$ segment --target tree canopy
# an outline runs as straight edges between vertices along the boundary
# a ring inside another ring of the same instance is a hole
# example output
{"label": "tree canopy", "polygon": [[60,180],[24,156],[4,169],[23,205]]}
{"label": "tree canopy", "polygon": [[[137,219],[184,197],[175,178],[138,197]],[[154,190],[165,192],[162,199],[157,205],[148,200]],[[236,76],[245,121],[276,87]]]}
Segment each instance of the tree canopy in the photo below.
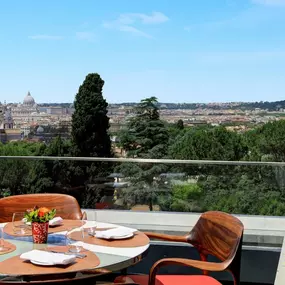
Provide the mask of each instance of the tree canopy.
{"label": "tree canopy", "polygon": [[[133,111],[134,116],[129,121],[126,128],[119,135],[121,144],[126,151],[128,157],[147,158],[162,158],[166,156],[168,147],[169,137],[165,124],[160,118],[156,97],[152,97],[143,99]],[[123,164],[118,168],[125,176],[130,177],[132,183],[130,188],[124,190],[122,194],[123,198],[129,205],[133,205],[137,203],[147,203],[152,210],[154,200],[155,202],[160,194],[167,193],[168,188],[161,184],[158,180],[154,180],[155,177],[165,170],[165,165],[140,164],[135,166],[131,164]]]}
{"label": "tree canopy", "polygon": [[185,133],[184,133],[179,137],[176,140],[169,148],[169,152],[172,158],[179,159],[199,160],[203,159],[208,160],[216,160],[237,161],[242,159],[247,153],[247,147],[244,142],[242,136],[234,132],[228,131],[223,127],[199,127],[190,129]]}
{"label": "tree canopy", "polygon": [[119,134],[121,146],[127,151],[127,156],[131,157],[150,158],[160,158],[164,157],[167,153],[167,148],[169,137],[166,127],[164,122],[160,119],[159,112],[157,105],[157,97],[151,97],[142,100],[133,110],[133,117],[130,118],[125,129]]}
{"label": "tree canopy", "polygon": [[72,140],[76,147],[76,155],[86,157],[90,156],[101,157],[111,157],[111,143],[108,131],[109,127],[109,118],[107,115],[107,110],[108,104],[102,94],[104,83],[99,74],[95,73],[92,73],[87,75],[82,85],[80,86],[75,98],[74,105],[75,111],[72,117]]}

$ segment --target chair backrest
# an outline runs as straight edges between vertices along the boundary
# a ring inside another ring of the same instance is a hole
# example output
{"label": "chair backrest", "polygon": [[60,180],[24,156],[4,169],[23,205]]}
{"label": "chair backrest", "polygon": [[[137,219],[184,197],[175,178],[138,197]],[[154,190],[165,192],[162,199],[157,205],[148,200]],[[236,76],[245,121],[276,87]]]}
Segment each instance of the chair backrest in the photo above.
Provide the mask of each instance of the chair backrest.
{"label": "chair backrest", "polygon": [[68,195],[60,194],[28,194],[24,195],[19,195],[11,196],[0,199],[0,223],[12,221],[12,216],[14,212],[23,212],[30,208],[37,206],[42,207],[55,208],[57,211],[56,215],[61,217],[65,219],[69,219],[78,220],[82,218],[82,213],[79,205],[77,201],[74,197]]}
{"label": "chair backrest", "polygon": [[[217,257],[221,262],[226,262],[229,267],[231,263],[235,258],[240,259],[241,246],[243,235],[244,226],[241,221],[237,218],[229,214],[221,212],[215,211],[210,211],[202,214],[201,216],[192,230],[188,238],[189,242],[195,246],[198,249],[199,253],[205,256],[210,255]],[[240,260],[236,262],[240,262]]]}

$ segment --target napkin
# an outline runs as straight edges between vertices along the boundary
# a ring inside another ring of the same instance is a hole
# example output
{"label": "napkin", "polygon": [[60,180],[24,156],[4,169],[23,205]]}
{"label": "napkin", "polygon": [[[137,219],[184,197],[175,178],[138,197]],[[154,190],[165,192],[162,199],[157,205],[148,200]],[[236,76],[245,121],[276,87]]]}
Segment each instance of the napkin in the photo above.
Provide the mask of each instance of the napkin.
{"label": "napkin", "polygon": [[23,218],[22,221],[24,223],[27,225],[31,225],[31,222],[27,222],[27,219],[25,218]]}
{"label": "napkin", "polygon": [[20,258],[24,260],[28,260],[37,262],[42,263],[44,263],[52,265],[66,265],[71,263],[75,261],[77,256],[73,255],[67,255],[59,253],[54,253],[45,251],[37,250],[33,250],[28,252],[27,252],[20,255]]}
{"label": "napkin", "polygon": [[52,226],[61,225],[63,223],[63,219],[60,217],[56,217],[54,218],[49,221],[49,225]]}
{"label": "napkin", "polygon": [[118,227],[116,228],[115,228],[103,231],[97,231],[95,236],[98,238],[108,239],[121,238],[125,237],[126,236],[131,235],[138,230],[122,227]]}

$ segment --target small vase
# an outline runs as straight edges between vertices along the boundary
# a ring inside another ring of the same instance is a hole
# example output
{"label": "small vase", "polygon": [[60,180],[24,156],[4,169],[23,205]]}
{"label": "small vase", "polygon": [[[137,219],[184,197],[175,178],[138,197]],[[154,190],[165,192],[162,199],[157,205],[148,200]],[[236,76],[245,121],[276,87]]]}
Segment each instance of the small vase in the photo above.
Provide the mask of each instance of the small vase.
{"label": "small vase", "polygon": [[42,222],[44,223],[36,222],[32,222],[32,230],[33,242],[39,244],[47,243],[48,234],[49,222]]}

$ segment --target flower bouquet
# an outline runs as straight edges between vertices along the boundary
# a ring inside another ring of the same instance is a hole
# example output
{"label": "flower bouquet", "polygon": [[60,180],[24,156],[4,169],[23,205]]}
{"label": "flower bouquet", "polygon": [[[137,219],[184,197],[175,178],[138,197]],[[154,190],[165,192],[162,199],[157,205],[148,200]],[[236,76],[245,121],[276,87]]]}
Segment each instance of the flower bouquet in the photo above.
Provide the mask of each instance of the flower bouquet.
{"label": "flower bouquet", "polygon": [[48,233],[49,221],[55,217],[56,211],[55,209],[51,209],[44,207],[39,207],[35,207],[27,210],[25,214],[25,216],[26,222],[30,222],[32,227],[32,231],[33,241],[35,243],[46,243],[47,241]]}

